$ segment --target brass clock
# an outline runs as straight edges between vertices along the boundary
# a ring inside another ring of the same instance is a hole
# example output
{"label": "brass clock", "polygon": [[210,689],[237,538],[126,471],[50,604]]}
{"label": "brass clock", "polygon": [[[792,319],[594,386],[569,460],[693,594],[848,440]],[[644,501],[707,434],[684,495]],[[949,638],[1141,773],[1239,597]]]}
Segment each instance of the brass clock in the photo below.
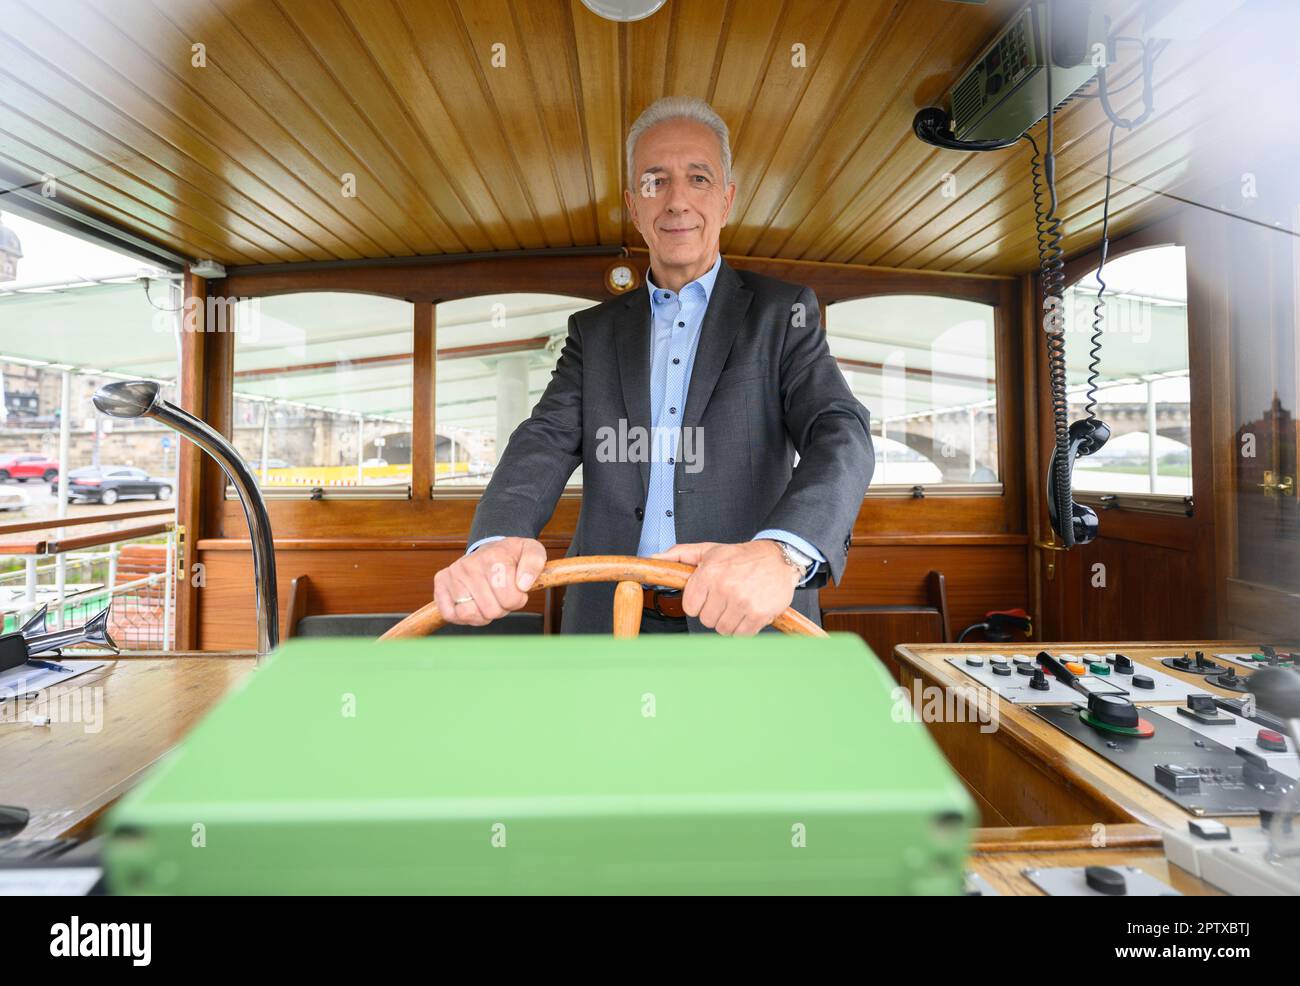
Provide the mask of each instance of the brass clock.
{"label": "brass clock", "polygon": [[639,282],[639,277],[635,269],[627,261],[619,261],[607,269],[605,279],[607,288],[611,293],[616,295],[624,293],[635,288]]}

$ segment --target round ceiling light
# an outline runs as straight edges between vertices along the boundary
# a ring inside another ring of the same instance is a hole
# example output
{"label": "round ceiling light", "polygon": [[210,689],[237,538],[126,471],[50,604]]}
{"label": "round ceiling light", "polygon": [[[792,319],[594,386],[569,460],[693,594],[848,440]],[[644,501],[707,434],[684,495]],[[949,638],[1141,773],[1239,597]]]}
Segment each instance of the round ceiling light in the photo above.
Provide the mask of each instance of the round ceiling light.
{"label": "round ceiling light", "polygon": [[583,4],[594,13],[609,20],[620,22],[631,22],[644,19],[654,14],[665,4],[666,0],[582,0]]}

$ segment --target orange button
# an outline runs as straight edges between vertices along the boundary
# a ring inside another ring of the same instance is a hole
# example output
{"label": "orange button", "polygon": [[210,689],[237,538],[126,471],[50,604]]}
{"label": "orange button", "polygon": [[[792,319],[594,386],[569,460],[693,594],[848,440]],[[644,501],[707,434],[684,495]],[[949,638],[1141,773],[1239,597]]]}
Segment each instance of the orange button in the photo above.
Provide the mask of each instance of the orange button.
{"label": "orange button", "polygon": [[1065,662],[1065,668],[1075,675],[1081,676],[1087,673],[1087,667],[1085,664],[1073,662]]}

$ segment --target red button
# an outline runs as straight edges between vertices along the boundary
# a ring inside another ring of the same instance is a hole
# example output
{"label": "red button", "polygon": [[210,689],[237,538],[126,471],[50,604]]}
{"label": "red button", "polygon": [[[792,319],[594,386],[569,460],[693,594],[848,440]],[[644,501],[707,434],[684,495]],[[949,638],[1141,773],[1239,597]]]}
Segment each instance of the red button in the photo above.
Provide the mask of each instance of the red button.
{"label": "red button", "polygon": [[1257,744],[1260,748],[1272,752],[1287,752],[1286,740],[1283,735],[1276,731],[1262,727],[1257,733]]}

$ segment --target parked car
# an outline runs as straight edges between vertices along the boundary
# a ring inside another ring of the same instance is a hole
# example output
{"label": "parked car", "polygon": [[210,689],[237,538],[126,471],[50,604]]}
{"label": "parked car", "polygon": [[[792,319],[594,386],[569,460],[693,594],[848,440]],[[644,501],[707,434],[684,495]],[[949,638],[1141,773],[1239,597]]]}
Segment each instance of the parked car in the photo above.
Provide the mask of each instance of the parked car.
{"label": "parked car", "polygon": [[0,456],[0,483],[12,478],[20,483],[31,479],[50,481],[58,477],[58,461],[40,454],[10,454]]}
{"label": "parked car", "polygon": [[29,498],[24,492],[14,489],[0,489],[0,512],[19,512],[29,505]]}
{"label": "parked car", "polygon": [[[173,488],[173,480],[150,477],[144,470],[123,466],[82,467],[68,472],[68,501],[85,500],[110,505],[121,499],[136,497],[151,497],[161,501],[170,498]],[[50,487],[52,496],[58,494],[58,482],[53,482]]]}

